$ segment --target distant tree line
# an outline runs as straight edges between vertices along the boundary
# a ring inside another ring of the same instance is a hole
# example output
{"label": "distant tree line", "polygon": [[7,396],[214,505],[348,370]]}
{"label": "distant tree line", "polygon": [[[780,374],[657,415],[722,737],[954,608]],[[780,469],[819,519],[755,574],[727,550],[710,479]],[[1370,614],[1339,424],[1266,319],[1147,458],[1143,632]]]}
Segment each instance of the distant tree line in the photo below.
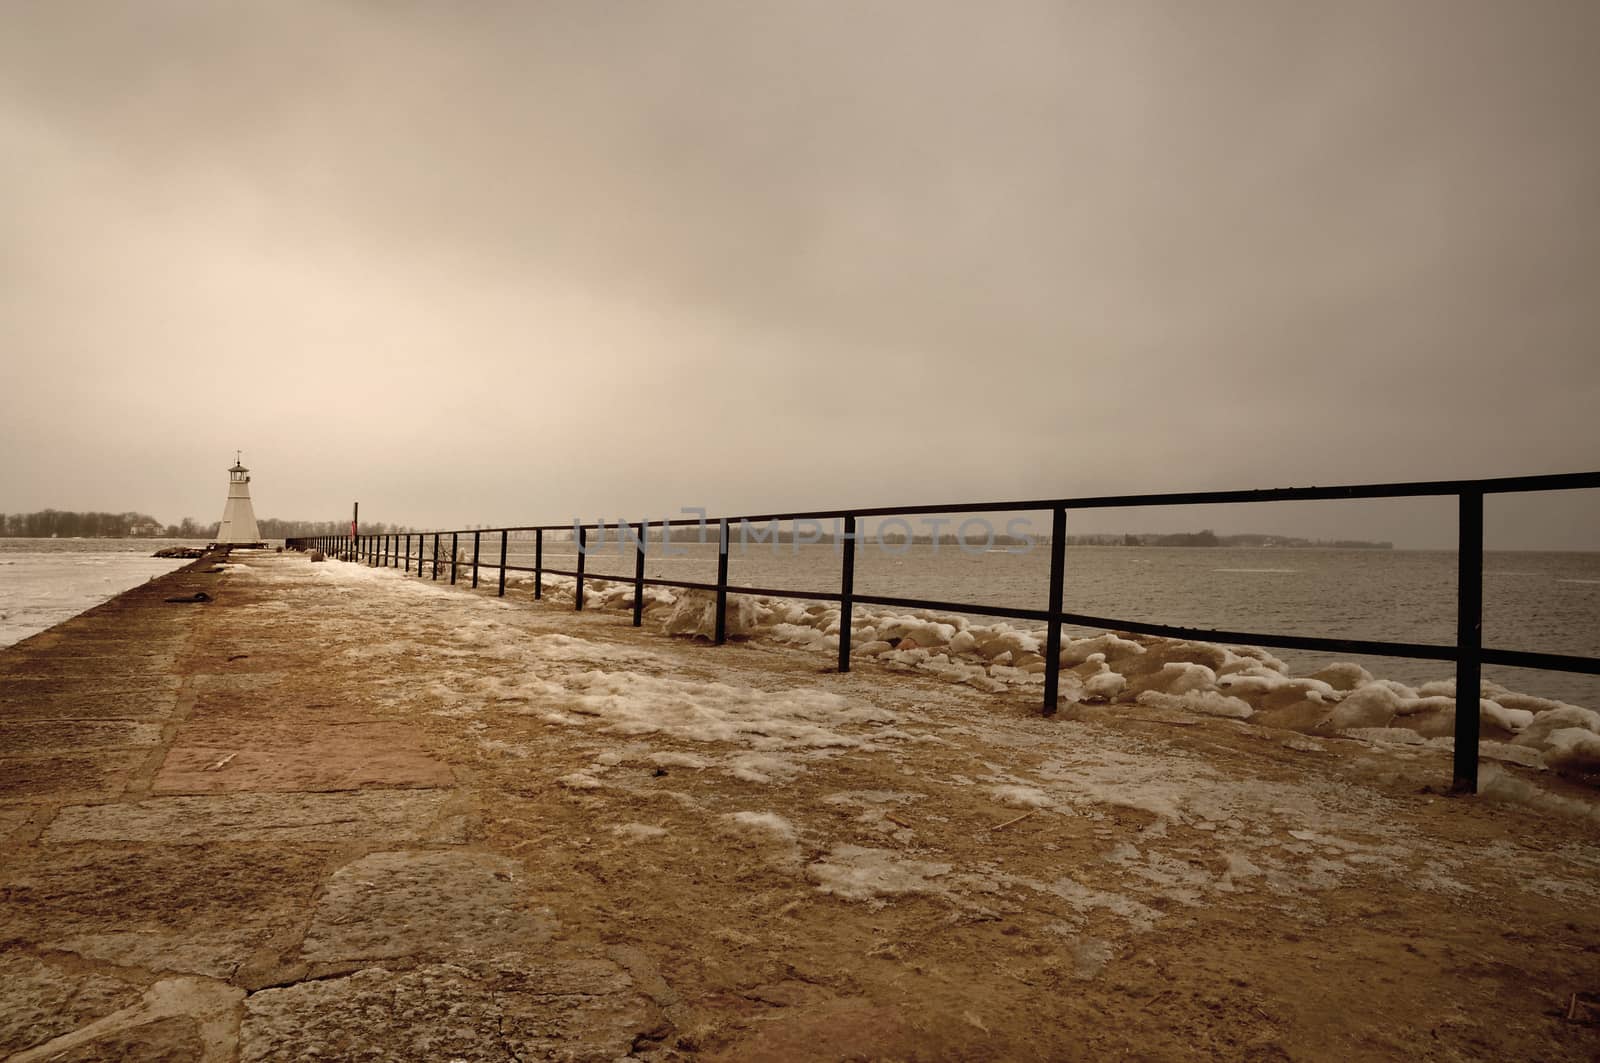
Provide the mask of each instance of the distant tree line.
{"label": "distant tree line", "polygon": [[[296,537],[337,536],[350,534],[350,521],[308,521],[261,518],[256,522],[263,538],[272,539]],[[395,523],[373,522],[362,521],[358,526],[358,535],[377,535],[413,532],[415,527]]]}
{"label": "distant tree line", "polygon": [[1076,546],[1226,547],[1334,548],[1339,549],[1393,549],[1393,542],[1387,541],[1345,540],[1326,540],[1253,533],[1219,535],[1209,529],[1197,532],[1162,534],[1135,534],[1131,533],[1072,535],[1067,537],[1066,544]]}
{"label": "distant tree line", "polygon": [[24,514],[0,514],[0,536],[45,538],[54,537],[124,537],[177,535],[177,526],[166,526],[150,515],[131,511],[120,513],[58,511],[51,508],[36,512]]}
{"label": "distant tree line", "polygon": [[[220,532],[220,521],[203,524],[188,516],[174,524],[163,524],[153,516],[136,512],[115,513],[45,510],[25,514],[0,514],[0,538],[98,538],[168,538],[214,540]],[[317,522],[264,518],[257,521],[263,539],[349,534],[349,523],[336,521]],[[411,531],[410,527],[396,524],[362,522],[359,534],[390,534]]]}

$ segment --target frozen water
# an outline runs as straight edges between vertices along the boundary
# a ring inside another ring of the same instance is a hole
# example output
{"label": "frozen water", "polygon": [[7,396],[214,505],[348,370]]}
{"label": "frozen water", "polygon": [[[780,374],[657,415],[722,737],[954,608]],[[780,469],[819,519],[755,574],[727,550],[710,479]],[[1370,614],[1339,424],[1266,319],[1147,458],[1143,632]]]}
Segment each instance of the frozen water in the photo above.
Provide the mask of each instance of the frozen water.
{"label": "frozen water", "polygon": [[149,556],[162,547],[175,544],[170,540],[0,540],[0,646],[7,646],[49,628],[154,577],[190,563],[180,559],[160,559]]}

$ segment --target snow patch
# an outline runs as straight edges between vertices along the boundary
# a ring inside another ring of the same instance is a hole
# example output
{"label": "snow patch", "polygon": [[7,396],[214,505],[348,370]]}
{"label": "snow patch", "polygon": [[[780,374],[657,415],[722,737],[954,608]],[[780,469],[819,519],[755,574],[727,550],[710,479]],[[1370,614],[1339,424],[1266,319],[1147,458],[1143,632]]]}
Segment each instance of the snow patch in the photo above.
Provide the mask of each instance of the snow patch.
{"label": "snow patch", "polygon": [[824,858],[809,865],[806,870],[808,879],[816,883],[820,892],[832,894],[846,900],[883,903],[879,898],[910,894],[933,894],[946,892],[946,887],[937,881],[952,871],[952,864],[906,859],[891,851],[839,843]]}

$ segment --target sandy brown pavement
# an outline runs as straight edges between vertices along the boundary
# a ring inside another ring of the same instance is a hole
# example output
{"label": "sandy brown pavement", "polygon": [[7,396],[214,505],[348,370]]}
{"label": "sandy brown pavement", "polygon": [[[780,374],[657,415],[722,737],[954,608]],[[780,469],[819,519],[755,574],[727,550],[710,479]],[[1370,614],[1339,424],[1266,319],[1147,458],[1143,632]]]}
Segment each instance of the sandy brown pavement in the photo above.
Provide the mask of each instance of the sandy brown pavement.
{"label": "sandy brown pavement", "polygon": [[[1285,744],[1284,735],[1230,721],[1086,709],[1046,722],[1023,695],[990,695],[868,666],[837,676],[819,655],[756,643],[715,647],[630,628],[622,612],[586,611],[383,571],[348,580],[293,553],[199,562],[0,653],[0,1059],[601,1059],[1596,1058],[1600,1045],[1590,1003],[1600,1001],[1600,849],[1593,820],[1429,792],[1446,774],[1442,757],[1397,760],[1354,742]],[[796,746],[763,729],[762,703],[801,690],[871,711],[806,719],[821,737]],[[686,720],[716,712],[729,737],[714,740],[695,727],[639,729],[600,693],[602,680],[633,684]],[[203,589],[213,602],[168,603]]]}

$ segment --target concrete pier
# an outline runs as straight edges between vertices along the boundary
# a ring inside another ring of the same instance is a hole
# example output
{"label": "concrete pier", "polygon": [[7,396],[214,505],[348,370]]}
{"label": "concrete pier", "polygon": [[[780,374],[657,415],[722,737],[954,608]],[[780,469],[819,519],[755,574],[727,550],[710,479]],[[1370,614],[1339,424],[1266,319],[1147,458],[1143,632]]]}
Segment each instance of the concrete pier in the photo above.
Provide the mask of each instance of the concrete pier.
{"label": "concrete pier", "polygon": [[1361,744],[1148,710],[1037,720],[1032,703],[869,668],[837,676],[822,655],[757,643],[712,647],[629,627],[625,615],[429,583],[393,570],[266,553],[202,559],[0,654],[0,1058],[30,1060],[1102,1058],[1128,1051],[1147,1058],[1593,1058],[1600,926],[1600,824],[1573,797],[1570,809],[1433,795],[1415,783],[1448,754],[1424,749],[1402,759]]}

